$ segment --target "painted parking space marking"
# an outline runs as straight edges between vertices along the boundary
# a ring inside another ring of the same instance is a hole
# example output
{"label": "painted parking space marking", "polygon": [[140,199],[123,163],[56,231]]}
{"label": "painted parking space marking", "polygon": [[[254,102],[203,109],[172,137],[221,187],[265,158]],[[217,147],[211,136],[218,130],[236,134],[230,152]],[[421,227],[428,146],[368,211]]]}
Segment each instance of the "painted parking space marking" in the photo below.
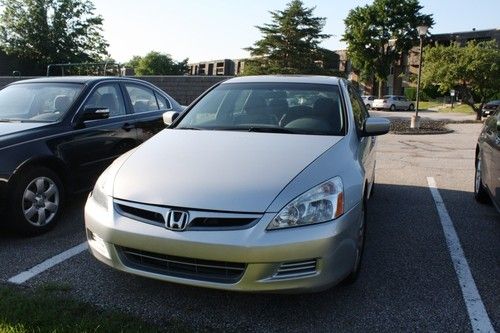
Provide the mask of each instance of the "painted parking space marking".
{"label": "painted parking space marking", "polygon": [[430,190],[436,206],[445,237],[447,246],[449,250],[455,271],[457,275],[471,324],[474,332],[495,332],[478,291],[469,266],[452,221],[437,187],[436,180],[432,177],[427,177],[428,186]]}
{"label": "painted parking space marking", "polygon": [[39,274],[55,266],[88,249],[88,245],[87,242],[84,242],[59,254],[52,257],[33,267],[26,271],[20,273],[10,278],[8,282],[16,284],[21,284],[25,282]]}

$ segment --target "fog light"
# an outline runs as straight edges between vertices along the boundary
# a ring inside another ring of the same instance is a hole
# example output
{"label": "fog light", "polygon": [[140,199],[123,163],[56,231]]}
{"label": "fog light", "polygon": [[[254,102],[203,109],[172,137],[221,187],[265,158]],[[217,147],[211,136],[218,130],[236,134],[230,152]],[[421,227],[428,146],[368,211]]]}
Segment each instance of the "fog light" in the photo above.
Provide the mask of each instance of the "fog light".
{"label": "fog light", "polygon": [[88,242],[89,246],[100,254],[104,257],[110,260],[111,260],[111,257],[108,249],[104,240],[90,230],[87,230]]}

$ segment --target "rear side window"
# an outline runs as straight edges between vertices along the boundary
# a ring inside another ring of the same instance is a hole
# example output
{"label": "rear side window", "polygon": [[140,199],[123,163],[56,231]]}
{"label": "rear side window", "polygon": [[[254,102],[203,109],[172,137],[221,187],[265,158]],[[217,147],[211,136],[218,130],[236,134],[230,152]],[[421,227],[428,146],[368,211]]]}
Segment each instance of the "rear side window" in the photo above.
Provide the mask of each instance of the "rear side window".
{"label": "rear side window", "polygon": [[134,113],[139,113],[160,110],[155,94],[153,90],[143,86],[137,85],[126,84],[125,86],[130,98],[132,105]]}
{"label": "rear side window", "polygon": [[157,92],[156,91],[154,92],[157,99],[158,105],[160,110],[168,110],[172,108],[170,102],[164,97]]}

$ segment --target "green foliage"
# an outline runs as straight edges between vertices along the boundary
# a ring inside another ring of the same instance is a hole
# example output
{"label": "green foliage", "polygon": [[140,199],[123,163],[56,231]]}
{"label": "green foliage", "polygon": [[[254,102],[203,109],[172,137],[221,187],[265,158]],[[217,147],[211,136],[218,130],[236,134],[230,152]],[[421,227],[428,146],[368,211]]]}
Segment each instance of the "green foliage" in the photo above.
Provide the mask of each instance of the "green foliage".
{"label": "green foliage", "polygon": [[416,100],[416,88],[410,87],[408,87],[404,89],[404,94],[407,99],[412,101]]}
{"label": "green foliage", "polygon": [[33,292],[11,287],[0,287],[0,332],[18,333],[25,332],[160,332],[164,331],[185,332],[189,331],[187,327],[177,322],[172,321],[168,326],[163,329],[148,324],[132,316],[110,311],[105,311],[84,303],[80,303],[70,299],[65,294],[68,290],[66,285],[59,286],[53,285]]}
{"label": "green foliage", "polygon": [[37,71],[43,71],[48,64],[52,63],[85,62],[93,62],[98,61],[107,55],[106,49],[108,45],[102,35],[102,29],[103,17],[94,14],[95,7],[90,0],[0,0],[0,5],[4,7],[0,18],[0,45],[7,54],[18,57],[21,62],[30,62],[36,64]]}
{"label": "green foliage", "polygon": [[374,77],[380,82],[384,82],[389,74],[391,64],[411,49],[418,38],[416,27],[422,23],[430,27],[434,24],[432,16],[420,13],[422,7],[417,0],[375,0],[372,4],[352,9],[344,21],[346,28],[342,40],[348,42],[348,55],[354,67],[359,70],[362,78],[367,79]]}
{"label": "green foliage", "polygon": [[[272,23],[256,26],[262,34],[262,39],[255,42],[253,47],[246,48],[254,58],[245,62],[244,75],[265,74],[318,74],[330,71],[331,67],[326,66],[332,62],[332,55],[319,47],[320,42],[331,35],[321,33],[325,23],[325,18],[312,16],[315,8],[306,8],[301,0],[292,0],[284,10],[271,11]],[[318,59],[323,62],[323,66],[317,64]]]}
{"label": "green foliage", "polygon": [[188,69],[188,59],[184,59],[184,60],[180,62],[176,62],[172,59],[170,55],[161,53],[154,51],[150,51],[146,56],[142,57],[138,56],[134,56],[127,64],[128,67],[132,67],[134,70],[136,75],[182,75],[186,73]]}
{"label": "green foliage", "polygon": [[500,49],[495,41],[483,42],[478,43],[471,41],[464,48],[457,45],[445,46],[428,47],[424,49],[424,54],[422,78],[422,83],[424,87],[431,85],[438,85],[440,93],[447,94],[451,89],[455,89],[464,103],[470,106],[476,112],[478,120],[482,116],[480,111],[483,105],[500,91]]}

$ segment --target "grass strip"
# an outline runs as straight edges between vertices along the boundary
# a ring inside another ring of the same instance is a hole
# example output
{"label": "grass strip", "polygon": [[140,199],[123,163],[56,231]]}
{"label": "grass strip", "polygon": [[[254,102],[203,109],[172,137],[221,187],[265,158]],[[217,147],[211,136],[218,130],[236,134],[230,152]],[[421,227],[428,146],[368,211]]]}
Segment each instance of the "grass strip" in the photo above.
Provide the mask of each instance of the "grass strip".
{"label": "grass strip", "polygon": [[176,323],[164,329],[153,326],[133,317],[113,311],[103,310],[91,305],[75,301],[64,295],[68,290],[68,286],[59,287],[54,285],[40,287],[34,291],[17,287],[0,285],[0,333],[49,332],[53,333],[72,332],[142,332],[185,332],[190,331]]}

